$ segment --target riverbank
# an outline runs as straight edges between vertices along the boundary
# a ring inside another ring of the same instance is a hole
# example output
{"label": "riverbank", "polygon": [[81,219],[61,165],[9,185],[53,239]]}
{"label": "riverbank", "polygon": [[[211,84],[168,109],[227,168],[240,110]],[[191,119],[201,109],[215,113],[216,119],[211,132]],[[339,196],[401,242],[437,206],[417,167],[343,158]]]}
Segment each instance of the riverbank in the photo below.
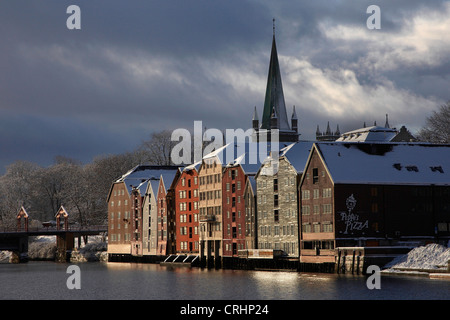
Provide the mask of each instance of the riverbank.
{"label": "riverbank", "polygon": [[[74,248],[71,253],[70,262],[74,263],[81,262],[107,262],[108,258],[107,249],[107,242],[103,241],[102,237],[90,237],[90,242],[81,246],[80,248]],[[29,243],[28,250],[27,260],[32,261],[55,261],[56,257],[56,240],[55,236],[37,236]],[[18,263],[18,258],[12,251],[0,251],[0,263]]]}
{"label": "riverbank", "polygon": [[393,259],[390,263],[386,264],[381,272],[384,275],[407,275],[428,277],[431,279],[441,279],[450,280],[450,248],[439,244],[432,243],[425,246],[416,247],[406,254]]}

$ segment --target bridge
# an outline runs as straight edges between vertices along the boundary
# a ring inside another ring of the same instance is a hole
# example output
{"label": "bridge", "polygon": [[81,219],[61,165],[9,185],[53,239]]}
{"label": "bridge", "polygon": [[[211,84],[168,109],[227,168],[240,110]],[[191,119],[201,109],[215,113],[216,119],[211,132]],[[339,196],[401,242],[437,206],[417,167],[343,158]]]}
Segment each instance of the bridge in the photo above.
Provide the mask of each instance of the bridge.
{"label": "bridge", "polygon": [[[19,261],[26,261],[28,250],[28,238],[35,236],[56,236],[56,261],[63,262],[67,261],[70,256],[70,253],[75,246],[75,242],[77,239],[79,248],[83,237],[85,245],[88,240],[88,236],[99,235],[107,233],[108,225],[102,225],[80,226],[68,224],[68,214],[62,206],[56,216],[56,223],[53,225],[44,223],[42,227],[29,228],[28,223],[28,215],[23,207],[22,207],[17,216],[17,228],[0,228],[0,251],[11,251],[18,256]],[[60,223],[60,218],[63,218],[63,223]]]}
{"label": "bridge", "polygon": [[105,234],[109,228],[107,226],[99,225],[97,226],[74,227],[68,226],[67,228],[49,227],[32,228],[27,230],[7,229],[0,229],[0,251],[5,250],[14,252],[18,256],[20,260],[26,260],[24,258],[28,251],[28,241],[29,237],[38,236],[56,236],[56,244],[57,248],[56,257],[56,261],[65,262],[69,258],[68,254],[75,246],[77,240],[79,248],[81,245],[81,239],[83,238],[86,245],[89,236]]}

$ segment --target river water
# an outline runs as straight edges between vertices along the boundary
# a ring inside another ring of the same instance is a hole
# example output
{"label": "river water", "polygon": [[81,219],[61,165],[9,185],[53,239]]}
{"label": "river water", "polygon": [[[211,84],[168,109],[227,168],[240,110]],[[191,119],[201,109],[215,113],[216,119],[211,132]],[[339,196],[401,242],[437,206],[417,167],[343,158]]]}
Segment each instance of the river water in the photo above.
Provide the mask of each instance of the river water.
{"label": "river water", "polygon": [[72,264],[63,264],[51,262],[31,262],[21,264],[0,264],[0,300],[14,300],[18,299],[33,300],[68,300],[72,299],[93,300],[208,300],[358,300],[450,300],[450,281],[436,280],[415,276],[380,276],[381,289],[368,289],[366,282],[367,278],[363,276],[264,271],[221,270],[212,270],[196,268],[170,268],[153,264],[121,263],[103,263],[99,262],[78,264],[80,289],[69,289],[67,283],[72,274],[66,269]]}

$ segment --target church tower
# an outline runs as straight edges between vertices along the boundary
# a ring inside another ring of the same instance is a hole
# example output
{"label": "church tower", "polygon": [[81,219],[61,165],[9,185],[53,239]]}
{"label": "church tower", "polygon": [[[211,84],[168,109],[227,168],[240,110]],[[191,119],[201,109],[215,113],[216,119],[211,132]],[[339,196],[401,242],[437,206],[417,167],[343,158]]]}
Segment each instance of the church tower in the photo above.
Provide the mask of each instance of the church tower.
{"label": "church tower", "polygon": [[[286,109],[279,64],[278,59],[275,37],[275,19],[273,19],[273,35],[271,53],[265,96],[263,113],[260,127],[256,131],[258,138],[261,132],[267,133],[267,139],[270,139],[270,130],[275,129],[279,129],[279,142],[294,142],[298,141],[298,121],[294,106],[291,119],[292,129],[289,122]],[[255,126],[255,117],[253,117],[252,122],[253,129]],[[254,115],[256,114],[256,109]]]}

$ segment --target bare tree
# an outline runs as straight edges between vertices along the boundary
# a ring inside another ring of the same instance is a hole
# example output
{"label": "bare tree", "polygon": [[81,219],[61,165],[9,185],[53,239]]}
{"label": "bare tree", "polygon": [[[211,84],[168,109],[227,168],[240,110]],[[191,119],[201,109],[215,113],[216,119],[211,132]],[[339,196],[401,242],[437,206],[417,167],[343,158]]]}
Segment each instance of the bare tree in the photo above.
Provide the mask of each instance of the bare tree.
{"label": "bare tree", "polygon": [[447,103],[439,107],[439,111],[433,111],[433,114],[427,118],[425,126],[420,130],[418,134],[420,140],[425,141],[436,143],[450,143],[450,100]]}
{"label": "bare tree", "polygon": [[6,226],[12,226],[15,222],[15,217],[22,205],[30,211],[38,209],[34,205],[34,190],[36,186],[34,177],[39,169],[39,166],[33,163],[25,161],[16,161],[7,167],[6,172],[0,179],[0,222]]}
{"label": "bare tree", "polygon": [[171,134],[172,132],[168,130],[165,130],[160,132],[156,132],[152,134],[150,139],[143,142],[139,148],[136,151],[140,156],[142,164],[144,162],[151,164],[158,165],[172,165],[172,162],[170,156],[173,145],[174,147],[174,143],[171,139]]}

